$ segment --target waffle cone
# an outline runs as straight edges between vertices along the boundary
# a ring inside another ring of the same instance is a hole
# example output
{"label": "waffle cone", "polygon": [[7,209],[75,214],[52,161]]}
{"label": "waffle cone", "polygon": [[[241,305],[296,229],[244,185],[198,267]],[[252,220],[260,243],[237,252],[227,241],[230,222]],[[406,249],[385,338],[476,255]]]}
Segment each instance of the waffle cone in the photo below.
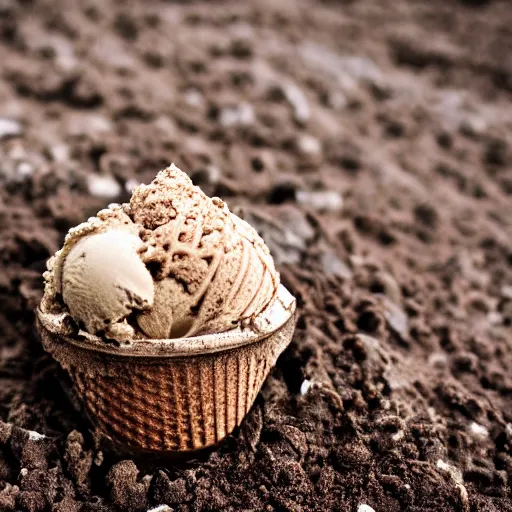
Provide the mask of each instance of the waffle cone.
{"label": "waffle cone", "polygon": [[[148,340],[136,343],[132,350],[93,342],[76,336],[67,336],[58,332],[48,315],[38,311],[38,325],[43,345],[68,372],[87,413],[99,434],[105,436],[115,445],[137,451],[180,452],[200,449],[216,444],[240,424],[253,403],[271,368],[291,340],[295,324],[295,302],[281,285],[276,302],[282,310],[279,322],[264,321],[261,332],[239,329],[218,335],[208,335],[178,340]],[[269,316],[268,311],[261,314]]]}

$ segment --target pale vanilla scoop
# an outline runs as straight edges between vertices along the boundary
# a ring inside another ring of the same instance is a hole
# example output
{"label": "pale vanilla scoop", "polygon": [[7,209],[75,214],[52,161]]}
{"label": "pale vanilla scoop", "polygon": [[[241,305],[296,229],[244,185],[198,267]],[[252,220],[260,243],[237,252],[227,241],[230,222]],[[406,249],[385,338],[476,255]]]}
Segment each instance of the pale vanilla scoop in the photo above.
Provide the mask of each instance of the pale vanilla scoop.
{"label": "pale vanilla scoop", "polygon": [[173,165],[159,173],[150,186],[142,185],[135,189],[129,204],[111,205],[86,222],[69,231],[63,247],[48,263],[45,292],[41,306],[42,311],[68,314],[78,327],[92,334],[123,341],[147,338],[160,339],[224,332],[259,314],[274,300],[279,284],[279,277],[267,246],[251,226],[230,212],[222,199],[208,197],[181,171]]}

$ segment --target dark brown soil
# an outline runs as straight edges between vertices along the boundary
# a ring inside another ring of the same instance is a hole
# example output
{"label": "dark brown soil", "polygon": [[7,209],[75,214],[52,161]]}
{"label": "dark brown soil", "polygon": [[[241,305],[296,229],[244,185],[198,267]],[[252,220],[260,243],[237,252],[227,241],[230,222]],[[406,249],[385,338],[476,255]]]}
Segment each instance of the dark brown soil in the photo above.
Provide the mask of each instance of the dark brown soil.
{"label": "dark brown soil", "polygon": [[[512,511],[512,7],[508,1],[400,0],[214,2],[210,3],[40,0],[0,1],[0,418],[0,511],[143,511],[166,503],[173,511],[354,511],[365,504],[377,511]],[[34,326],[34,308],[41,297],[45,261],[59,246],[67,229],[111,202],[126,201],[134,184],[148,181],[172,160],[210,194],[219,194],[258,228],[272,248],[284,282],[297,297],[301,313],[293,343],[278,362],[242,427],[222,445],[198,461],[121,460],[95,448],[88,424],[76,407],[65,375],[42,349]]]}

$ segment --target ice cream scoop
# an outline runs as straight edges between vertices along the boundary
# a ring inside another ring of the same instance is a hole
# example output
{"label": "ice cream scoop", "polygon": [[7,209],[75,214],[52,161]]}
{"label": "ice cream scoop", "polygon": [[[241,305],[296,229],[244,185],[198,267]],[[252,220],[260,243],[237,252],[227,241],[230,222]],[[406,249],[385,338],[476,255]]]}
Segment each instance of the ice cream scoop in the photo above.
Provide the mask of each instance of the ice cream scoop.
{"label": "ice cream scoop", "polygon": [[143,309],[153,306],[154,288],[152,276],[136,252],[143,244],[138,237],[130,233],[116,230],[83,237],[72,247],[64,261],[62,275],[62,297],[72,317],[80,321],[88,332],[95,333],[102,331],[112,334],[116,338],[133,338],[133,331],[127,323],[123,331],[111,332],[112,326],[120,326],[119,321],[125,318],[135,309]]}
{"label": "ice cream scoop", "polygon": [[60,310],[86,332],[125,342],[144,338],[157,339],[188,337],[200,334],[224,332],[251,320],[274,300],[279,284],[279,275],[276,271],[268,248],[252,227],[232,213],[221,199],[208,197],[181,171],[173,165],[159,173],[150,185],[142,185],[135,189],[129,204],[111,206],[69,232],[62,248],[49,263],[42,309],[51,311]]}

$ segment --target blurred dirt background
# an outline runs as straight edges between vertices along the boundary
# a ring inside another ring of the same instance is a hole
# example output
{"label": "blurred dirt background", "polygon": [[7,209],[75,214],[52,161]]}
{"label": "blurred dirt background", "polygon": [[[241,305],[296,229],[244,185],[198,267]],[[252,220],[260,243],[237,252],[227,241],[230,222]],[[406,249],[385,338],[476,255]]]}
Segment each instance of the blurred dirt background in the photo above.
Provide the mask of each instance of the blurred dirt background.
{"label": "blurred dirt background", "polygon": [[[419,511],[512,512],[512,7],[508,1],[407,0],[192,2],[0,0],[0,418],[0,511],[144,511],[166,503],[158,511],[358,511]],[[111,202],[125,202],[136,184],[146,182],[173,161],[209,194],[216,194],[257,227],[270,245],[285,284],[297,295],[301,313],[294,341],[279,361],[240,430],[207,457],[185,464],[122,460],[95,448],[88,424],[74,405],[64,374],[40,347],[32,313],[41,296],[45,260],[58,249],[67,230]]]}

